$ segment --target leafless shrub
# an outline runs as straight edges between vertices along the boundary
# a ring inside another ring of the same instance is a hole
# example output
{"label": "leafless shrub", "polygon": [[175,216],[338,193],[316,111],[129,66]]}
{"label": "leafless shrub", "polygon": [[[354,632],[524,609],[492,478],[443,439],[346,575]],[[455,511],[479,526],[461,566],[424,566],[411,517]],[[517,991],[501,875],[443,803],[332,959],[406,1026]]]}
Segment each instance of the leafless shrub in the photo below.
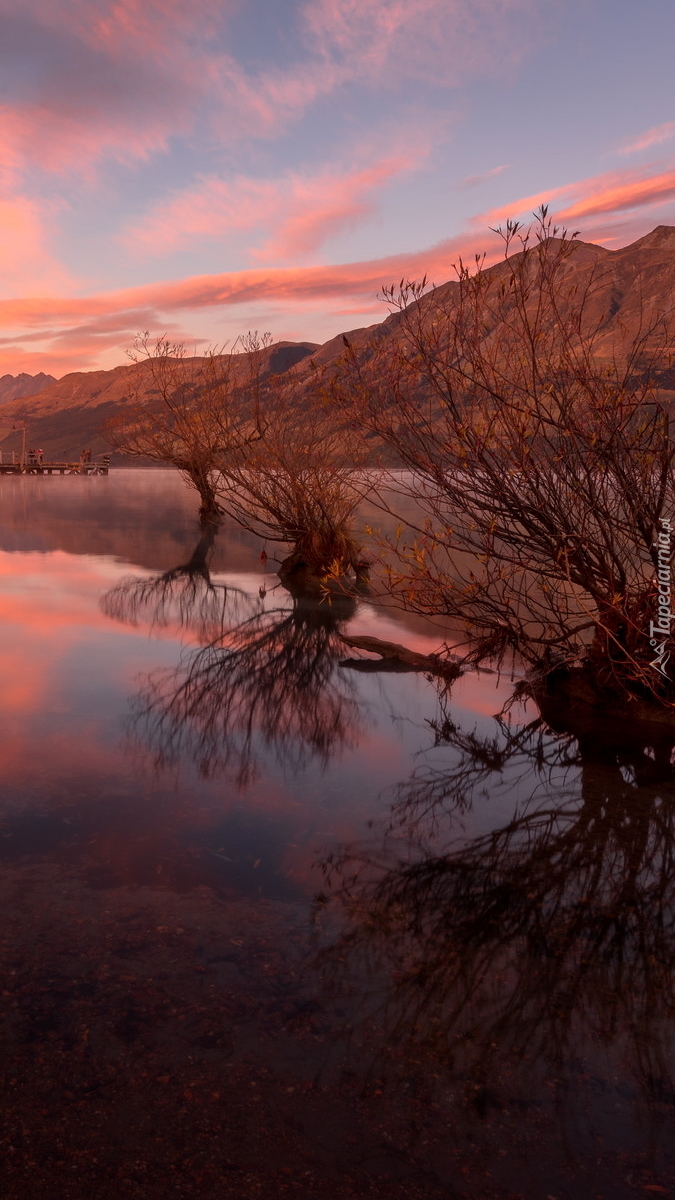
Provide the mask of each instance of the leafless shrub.
{"label": "leafless shrub", "polygon": [[131,376],[130,404],[106,425],[107,435],[115,448],[125,454],[175,466],[198,492],[201,500],[200,517],[204,520],[217,520],[221,513],[216,497],[221,468],[261,436],[260,389],[264,353],[272,341],[269,334],[250,333],[237,340],[228,355],[221,349],[211,349],[202,357],[189,354],[184,345],[162,337],[154,341],[147,332],[139,337],[130,356],[141,368]]}
{"label": "leafless shrub", "polygon": [[270,541],[284,543],[292,549],[283,566],[287,575],[304,567],[311,572],[342,574],[350,570],[359,571],[360,550],[352,525],[355,509],[372,485],[372,479],[358,468],[363,458],[362,442],[323,400],[317,388],[308,393],[293,382],[267,382],[262,405],[264,429],[260,438],[247,444],[238,463],[227,465],[218,494],[219,504],[247,529]]}
{"label": "leafless shrub", "polygon": [[[420,521],[389,541],[388,587],[410,611],[450,617],[465,629],[473,663],[515,652],[544,673],[580,665],[600,693],[674,702],[675,686],[650,667],[649,627],[656,614],[659,521],[674,514],[673,457],[668,401],[659,381],[670,360],[670,329],[666,314],[619,334],[610,348],[605,330],[613,299],[599,267],[590,268],[575,237],[553,228],[544,207],[532,232],[521,234],[516,223],[506,224],[506,260],[497,268],[459,266],[455,283],[431,291],[422,283],[404,282],[384,294],[395,314],[391,337],[380,336],[359,352],[348,346],[331,390],[337,401],[350,407],[366,432],[376,434],[409,474],[404,482],[389,481],[416,499]],[[522,238],[519,252],[512,253],[515,236]]]}

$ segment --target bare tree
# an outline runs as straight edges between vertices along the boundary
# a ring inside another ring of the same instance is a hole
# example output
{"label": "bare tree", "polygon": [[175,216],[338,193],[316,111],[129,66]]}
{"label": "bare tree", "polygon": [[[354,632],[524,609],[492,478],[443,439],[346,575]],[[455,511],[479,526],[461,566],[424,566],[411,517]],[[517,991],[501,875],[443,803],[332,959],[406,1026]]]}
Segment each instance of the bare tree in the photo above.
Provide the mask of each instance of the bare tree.
{"label": "bare tree", "polygon": [[657,623],[660,534],[666,533],[675,498],[668,404],[669,322],[663,313],[607,341],[606,328],[614,297],[599,265],[589,263],[583,244],[552,226],[544,207],[532,232],[521,233],[516,223],[506,224],[506,260],[490,269],[479,259],[472,271],[460,263],[455,283],[428,292],[426,283],[404,282],[384,293],[395,314],[363,351],[348,346],[331,388],[335,398],[351,407],[365,431],[376,434],[397,463],[410,470],[403,483],[389,480],[414,499],[420,519],[389,543],[388,588],[413,612],[450,617],[465,630],[473,663],[515,652],[536,668],[539,676],[576,677],[596,696],[638,697],[670,707],[675,701],[675,683],[652,666],[655,654],[650,622]]}
{"label": "bare tree", "polygon": [[130,356],[140,367],[130,378],[131,404],[107,424],[106,432],[115,448],[125,454],[175,466],[198,492],[201,500],[200,516],[203,521],[217,521],[222,513],[217,497],[221,468],[261,436],[260,385],[265,351],[272,342],[269,334],[250,333],[237,340],[229,354],[213,348],[202,357],[190,355],[183,344],[171,342],[166,336],[153,341],[147,332],[139,336]]}
{"label": "bare tree", "polygon": [[230,463],[223,472],[223,485],[218,493],[219,504],[247,529],[269,540],[286,544],[292,549],[282,564],[281,574],[284,579],[333,574],[340,576],[353,570],[360,577],[365,569],[353,522],[354,513],[362,497],[370,490],[373,480],[358,466],[363,460],[363,442],[351,426],[338,418],[311,378],[307,384],[267,379],[263,393],[264,427],[261,438],[249,441],[236,463]]}

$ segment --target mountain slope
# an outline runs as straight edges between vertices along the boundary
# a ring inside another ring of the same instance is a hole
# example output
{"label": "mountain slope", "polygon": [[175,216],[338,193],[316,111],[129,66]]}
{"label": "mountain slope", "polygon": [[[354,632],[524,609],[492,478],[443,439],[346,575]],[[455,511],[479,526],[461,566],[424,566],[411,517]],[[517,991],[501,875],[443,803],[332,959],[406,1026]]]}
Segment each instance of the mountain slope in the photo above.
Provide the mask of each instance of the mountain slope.
{"label": "mountain slope", "polygon": [[[587,308],[587,320],[598,332],[596,348],[599,355],[610,357],[616,338],[636,335],[660,316],[675,317],[675,227],[660,226],[631,245],[615,251],[589,243],[577,242],[564,268],[569,280],[582,290],[593,276],[592,297]],[[138,373],[147,370],[143,363],[120,366],[112,370],[70,374],[48,385],[36,395],[26,395],[3,404],[0,410],[0,448],[6,453],[18,447],[20,434],[10,432],[15,423],[26,421],[28,445],[43,448],[47,459],[77,459],[83,448],[90,447],[95,455],[109,450],[100,430],[105,420],[123,408],[131,393],[138,389]],[[344,347],[342,334],[321,346],[310,343],[279,343],[269,348],[264,369],[273,373],[289,372],[311,400],[310,364],[328,365],[339,357]],[[359,348],[395,338],[399,315],[394,313],[378,324],[347,333],[351,343]],[[432,295],[452,306],[458,285],[450,281],[437,287]],[[510,269],[502,262],[489,269],[497,274]]]}
{"label": "mountain slope", "polygon": [[[106,371],[74,372],[53,383],[35,396],[26,396],[0,408],[0,448],[7,457],[20,448],[21,432],[16,427],[26,423],[27,446],[43,449],[46,461],[70,461],[78,459],[83,449],[90,448],[94,455],[110,452],[110,447],[101,430],[106,421],[124,408],[130,396],[142,391],[142,380],[148,373],[147,363],[141,362],[123,365]],[[284,372],[320,348],[316,343],[282,343],[270,347],[265,356],[264,370],[273,374]]]}

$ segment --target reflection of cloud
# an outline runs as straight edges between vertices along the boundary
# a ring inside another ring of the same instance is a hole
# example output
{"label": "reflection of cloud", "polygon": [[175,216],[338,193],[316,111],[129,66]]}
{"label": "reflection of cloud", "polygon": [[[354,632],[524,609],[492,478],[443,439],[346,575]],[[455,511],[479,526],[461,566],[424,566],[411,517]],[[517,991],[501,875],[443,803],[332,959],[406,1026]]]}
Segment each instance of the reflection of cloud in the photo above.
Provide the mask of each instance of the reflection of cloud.
{"label": "reflection of cloud", "polygon": [[[71,773],[76,774],[79,780],[90,771],[94,777],[109,770],[111,775],[120,767],[114,750],[105,751],[95,736],[82,736],[78,749],[78,761],[75,768],[73,761],[73,748],[65,742],[62,729],[58,728],[52,733],[40,728],[40,747],[36,749],[35,732],[26,719],[41,712],[46,693],[34,694],[34,705],[27,704],[17,712],[17,720],[4,730],[5,735],[0,742],[0,769],[4,787],[17,787],[25,797],[27,766],[32,763],[36,770],[36,782],[42,782],[41,773],[46,763],[53,778]],[[87,734],[95,733],[90,727]]]}
{"label": "reflection of cloud", "polygon": [[[2,658],[3,685],[0,694],[0,711],[5,722],[19,714],[37,712],[43,703],[46,688],[46,682],[40,659],[27,653],[25,647],[4,648]],[[0,609],[0,619],[7,620],[3,605]]]}
{"label": "reflection of cloud", "polygon": [[[14,640],[23,641],[22,657],[25,664],[46,662],[47,650],[50,661],[56,651],[59,657],[73,644],[79,641],[92,630],[109,629],[109,623],[96,605],[101,591],[110,581],[106,568],[57,550],[47,555],[36,553],[0,554],[0,622],[4,628],[12,627]],[[49,587],[44,585],[46,559],[48,563]],[[58,644],[53,640],[58,634]]]}

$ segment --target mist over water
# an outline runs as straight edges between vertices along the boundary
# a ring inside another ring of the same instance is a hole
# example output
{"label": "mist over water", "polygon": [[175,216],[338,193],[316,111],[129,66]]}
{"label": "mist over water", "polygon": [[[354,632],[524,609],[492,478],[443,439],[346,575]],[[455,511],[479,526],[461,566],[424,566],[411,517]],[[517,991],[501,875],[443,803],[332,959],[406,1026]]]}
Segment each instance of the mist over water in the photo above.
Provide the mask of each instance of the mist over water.
{"label": "mist over water", "polygon": [[198,531],[195,498],[170,471],[115,471],[108,478],[0,479],[0,653],[3,666],[0,787],[2,933],[3,1119],[9,1196],[196,1197],[226,1196],[591,1198],[668,1195],[675,1175],[673,1022],[675,1015],[674,773],[668,736],[633,738],[600,722],[545,725],[534,707],[515,706],[497,720],[513,684],[496,674],[467,674],[449,688],[419,672],[395,672],[345,646],[343,633],[366,633],[432,653],[444,633],[368,599],[323,605],[289,596],[255,538],[226,523],[214,539]]}

